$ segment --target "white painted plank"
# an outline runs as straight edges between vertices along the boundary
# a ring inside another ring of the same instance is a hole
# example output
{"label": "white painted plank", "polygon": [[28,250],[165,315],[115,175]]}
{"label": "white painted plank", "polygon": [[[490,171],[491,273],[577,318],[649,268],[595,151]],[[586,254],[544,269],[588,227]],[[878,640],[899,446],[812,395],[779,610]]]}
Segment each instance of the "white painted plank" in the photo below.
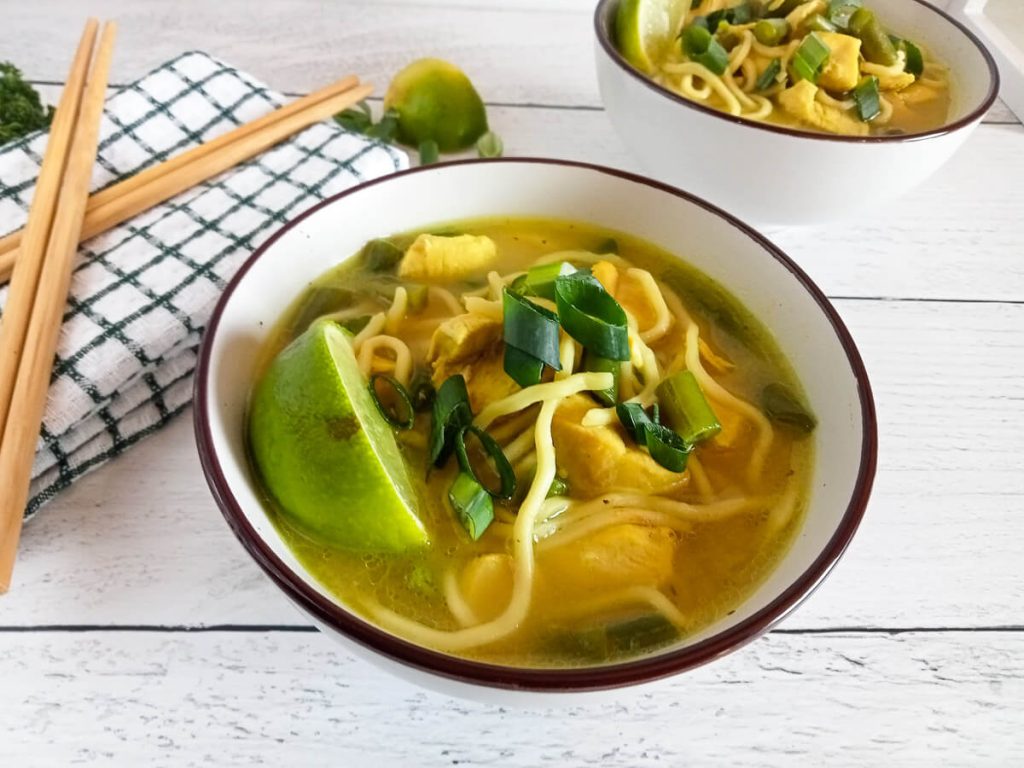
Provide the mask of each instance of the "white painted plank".
{"label": "white painted plank", "polygon": [[46,634],[0,635],[0,679],[5,680],[0,715],[6,730],[1,750],[10,765],[172,765],[433,766],[467,765],[624,767],[743,764],[789,767],[795,765],[1010,766],[1024,761],[1024,742],[1020,737],[1024,707],[1024,644],[1019,633],[769,636],[716,663],[687,674],[644,696],[618,694],[609,703],[517,709],[457,701],[415,689],[344,655],[328,638],[317,634],[271,633],[146,634],[126,633]]}
{"label": "white painted plank", "polygon": [[[769,233],[830,295],[868,297],[898,297],[1016,301],[1024,299],[1024,259],[1020,258],[1024,226],[1024,126],[982,125],[957,156],[928,183],[891,206],[857,223],[777,231]],[[589,110],[491,107],[491,125],[503,136],[508,156],[541,156],[593,162],[642,172],[629,155],[602,112]]]}
{"label": "white painted plank", "polygon": [[[875,389],[882,435],[876,492],[862,528],[843,561],[822,588],[784,624],[789,628],[850,626],[931,627],[1019,624],[1024,600],[1024,572],[1018,567],[1020,516],[1024,503],[1024,376],[1024,305],[841,301],[839,307],[861,347]],[[182,419],[83,481],[42,510],[25,529],[14,589],[0,601],[0,625],[48,624],[304,624],[234,540],[206,490],[194,452],[190,422]]]}
{"label": "white painted plank", "polygon": [[[459,64],[470,74],[488,102],[600,106],[593,66],[592,0],[520,0],[490,4],[476,0],[359,3],[306,0],[260,4],[258,11],[245,0],[221,0],[215,3],[192,0],[157,6],[125,0],[93,0],[86,9],[74,0],[42,0],[32,3],[10,3],[5,12],[5,56],[19,64],[32,79],[62,82],[85,13],[118,19],[121,28],[111,82],[125,83],[185,50],[201,49],[246,70],[280,90],[304,93],[352,71],[377,85],[381,95],[396,70],[420,56],[440,56]],[[999,122],[1018,122],[1001,103],[989,117]]]}

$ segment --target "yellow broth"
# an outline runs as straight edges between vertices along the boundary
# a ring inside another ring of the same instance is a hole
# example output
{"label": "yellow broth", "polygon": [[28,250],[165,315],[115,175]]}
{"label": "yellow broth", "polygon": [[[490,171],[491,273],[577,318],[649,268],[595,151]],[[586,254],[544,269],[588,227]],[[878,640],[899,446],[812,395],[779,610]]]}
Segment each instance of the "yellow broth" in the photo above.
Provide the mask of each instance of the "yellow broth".
{"label": "yellow broth", "polygon": [[[735,610],[764,579],[788,548],[801,525],[812,462],[813,438],[777,428],[759,485],[745,492],[775,499],[788,482],[799,488],[797,507],[785,521],[770,520],[772,504],[716,522],[697,522],[676,535],[671,579],[663,591],[686,617],[686,631],[681,633],[643,608],[603,606],[587,612],[586,603],[600,600],[605,590],[598,584],[567,583],[566,573],[575,567],[571,543],[550,550],[539,544],[529,617],[510,636],[458,655],[500,664],[536,667],[586,666],[645,654],[697,631]],[[443,586],[447,572],[458,573],[479,554],[510,552],[510,533],[517,502],[496,502],[496,520],[478,541],[472,541],[458,522],[448,501],[448,490],[458,470],[454,458],[428,474],[427,439],[430,426],[430,412],[418,414],[413,430],[399,433],[399,442],[419,496],[419,513],[432,541],[423,551],[395,556],[327,548],[295,530],[268,499],[275,524],[298,558],[321,583],[343,603],[368,619],[368,607],[376,603],[430,627],[451,631],[459,628],[446,603]],[[774,342],[755,319],[721,287],[691,267],[643,240],[588,225],[553,220],[508,218],[469,221],[428,230],[435,233],[469,233],[488,236],[497,244],[499,263],[493,268],[503,274],[524,270],[543,255],[562,250],[601,251],[614,239],[618,254],[676,290],[709,346],[734,363],[734,369],[714,374],[720,384],[750,403],[759,404],[764,385],[780,381],[796,392],[802,391]],[[367,301],[381,312],[389,306],[396,280],[366,270],[355,257],[320,277],[283,317],[264,350],[266,364],[319,315],[342,311],[354,302]],[[748,456],[741,439],[739,447],[724,449],[704,442],[694,451],[718,494],[741,487]],[[430,319],[439,309],[430,303],[421,314],[409,317],[397,335],[407,341],[420,366],[429,340]],[[676,326],[651,348],[660,356],[670,357],[683,348],[682,334]],[[683,502],[702,502],[691,482],[670,495]],[[451,286],[453,293],[485,285],[485,274],[476,280]],[[500,613],[508,597],[498,594],[485,621]],[[569,497],[584,500],[595,494],[573,486]],[[537,406],[504,422],[536,418]],[[393,236],[392,241],[404,247],[414,235]]]}

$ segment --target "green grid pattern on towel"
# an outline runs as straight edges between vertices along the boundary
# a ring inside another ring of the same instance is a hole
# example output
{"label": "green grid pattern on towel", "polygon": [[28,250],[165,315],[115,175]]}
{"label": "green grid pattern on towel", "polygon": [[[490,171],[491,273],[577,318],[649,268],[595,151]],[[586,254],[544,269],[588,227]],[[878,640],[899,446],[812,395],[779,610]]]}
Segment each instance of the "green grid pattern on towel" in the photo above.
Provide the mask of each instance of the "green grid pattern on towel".
{"label": "green grid pattern on towel", "polygon": [[[83,244],[73,278],[41,437],[33,472],[33,490],[26,514],[31,514],[77,478],[161,427],[188,406],[197,345],[216,299],[240,263],[280,225],[319,200],[362,181],[405,168],[408,159],[394,148],[346,132],[333,123],[321,123],[209,182],[196,187],[118,227]],[[108,98],[92,187],[97,190],[279,107],[284,99],[245,74],[202,53],[188,51]],[[36,133],[0,148],[0,235],[23,226],[47,137]],[[7,296],[1,289],[0,308]]]}

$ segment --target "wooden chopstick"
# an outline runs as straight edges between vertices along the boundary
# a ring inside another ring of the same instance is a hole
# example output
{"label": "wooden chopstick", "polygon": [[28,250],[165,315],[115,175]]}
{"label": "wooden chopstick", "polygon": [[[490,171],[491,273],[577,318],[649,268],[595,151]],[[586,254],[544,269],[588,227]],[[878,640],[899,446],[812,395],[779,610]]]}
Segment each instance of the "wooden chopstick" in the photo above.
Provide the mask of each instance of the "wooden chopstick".
{"label": "wooden chopstick", "polygon": [[30,316],[0,449],[0,533],[0,594],[9,589],[24,509],[28,498],[32,467],[73,266],[88,197],[88,190],[97,151],[99,132],[116,32],[116,24],[108,22],[104,25],[74,129],[74,136],[66,162]]}
{"label": "wooden chopstick", "polygon": [[64,89],[56,111],[24,234],[22,253],[12,279],[12,285],[0,324],[0,438],[3,434],[33,302],[72,140],[98,28],[97,19],[89,19],[86,24]]}
{"label": "wooden chopstick", "polygon": [[[267,149],[290,135],[343,110],[370,95],[372,86],[357,87],[360,81],[354,76],[348,76],[330,85],[151,168],[141,172],[90,197],[81,237],[86,240],[197,184],[202,182]],[[18,257],[20,241],[25,234],[23,230],[0,238],[0,285],[7,279]]]}

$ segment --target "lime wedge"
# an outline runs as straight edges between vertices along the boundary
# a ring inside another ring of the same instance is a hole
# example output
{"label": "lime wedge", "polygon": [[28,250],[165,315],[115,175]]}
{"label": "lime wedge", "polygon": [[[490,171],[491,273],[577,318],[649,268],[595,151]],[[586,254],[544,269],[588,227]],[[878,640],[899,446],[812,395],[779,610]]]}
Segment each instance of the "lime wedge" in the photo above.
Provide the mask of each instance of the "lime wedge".
{"label": "lime wedge", "polygon": [[615,21],[615,32],[619,50],[630,64],[648,74],[655,72],[655,63],[671,43],[678,23],[688,0],[622,0],[618,8]]}
{"label": "lime wedge", "polygon": [[457,67],[446,61],[434,58],[425,58],[413,62],[395,75],[385,96],[384,107],[397,113],[398,139],[404,144],[415,147],[426,141],[435,141],[442,152],[456,151],[470,147],[488,130],[486,111],[482,100],[468,77]]}
{"label": "lime wedge", "polygon": [[416,497],[392,429],[375,407],[357,364],[348,333],[332,321],[318,321],[277,355],[256,388],[250,405],[249,436],[254,461],[267,489],[291,524],[318,542],[342,548],[395,552],[426,544],[428,535],[414,510]]}

